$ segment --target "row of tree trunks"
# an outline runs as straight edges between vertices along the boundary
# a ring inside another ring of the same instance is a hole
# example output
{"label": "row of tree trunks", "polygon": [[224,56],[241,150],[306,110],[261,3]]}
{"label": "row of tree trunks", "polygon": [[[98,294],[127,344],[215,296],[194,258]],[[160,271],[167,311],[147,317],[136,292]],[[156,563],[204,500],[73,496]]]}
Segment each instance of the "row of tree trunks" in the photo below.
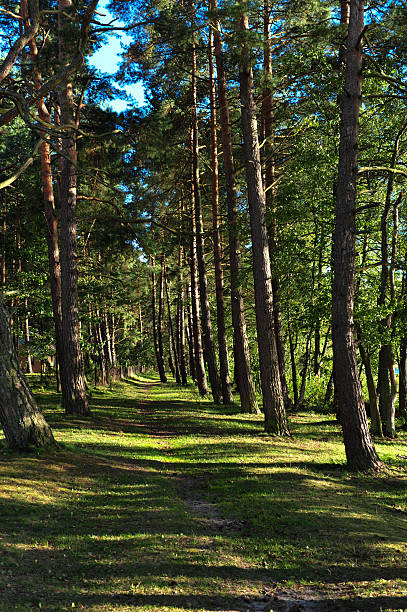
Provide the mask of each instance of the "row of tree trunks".
{"label": "row of tree trunks", "polygon": [[235,172],[230,124],[230,117],[223,58],[221,32],[219,20],[217,16],[217,0],[211,0],[211,9],[214,20],[212,24],[214,39],[214,47],[216,63],[218,92],[222,141],[223,160],[226,186],[226,195],[228,226],[228,234],[231,292],[231,303],[234,347],[235,379],[240,397],[242,411],[249,413],[260,413],[256,397],[251,371],[249,347],[244,310],[243,293],[241,285],[241,254],[238,225],[238,214]]}

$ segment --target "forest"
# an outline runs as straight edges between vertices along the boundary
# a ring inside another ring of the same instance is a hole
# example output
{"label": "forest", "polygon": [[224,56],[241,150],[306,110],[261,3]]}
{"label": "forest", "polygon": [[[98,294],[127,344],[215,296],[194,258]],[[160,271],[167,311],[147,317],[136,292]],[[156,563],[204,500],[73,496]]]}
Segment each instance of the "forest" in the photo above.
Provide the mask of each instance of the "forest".
{"label": "forest", "polygon": [[[0,610],[274,610],[407,610],[406,482],[407,458],[407,113],[407,5],[401,0],[180,0],[0,0],[0,421],[5,438],[0,439],[0,553]],[[121,46],[116,71],[109,70],[114,47]],[[136,85],[144,95],[131,95]]]}

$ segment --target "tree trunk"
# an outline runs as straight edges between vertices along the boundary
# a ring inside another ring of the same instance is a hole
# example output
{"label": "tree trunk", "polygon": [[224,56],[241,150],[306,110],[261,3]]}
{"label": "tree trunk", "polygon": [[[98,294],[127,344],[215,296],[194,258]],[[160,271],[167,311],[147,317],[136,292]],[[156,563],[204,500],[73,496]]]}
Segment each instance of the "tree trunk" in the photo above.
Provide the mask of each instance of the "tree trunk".
{"label": "tree trunk", "polygon": [[[193,381],[197,381],[195,366],[196,361],[194,349],[194,340],[192,318],[192,297],[191,299],[191,303],[188,308],[187,317],[187,327],[186,329],[187,333],[187,337],[189,352],[189,358],[190,374]],[[191,287],[189,287],[189,292],[191,297]]]}
{"label": "tree trunk", "polygon": [[360,325],[356,322],[355,327],[358,340],[358,348],[365,371],[366,378],[369,397],[369,402],[371,422],[371,430],[373,435],[383,436],[381,418],[379,408],[378,398],[374,381],[371,364],[370,357],[365,348],[363,341]]}
{"label": "tree trunk", "polygon": [[[55,207],[52,173],[50,146],[46,141],[42,141],[40,147],[41,170],[46,228],[46,234],[48,254],[49,278],[50,282],[56,349],[60,371],[64,369],[63,363],[65,356],[62,338],[62,305],[60,255],[58,241],[57,217]],[[42,85],[42,76],[37,66],[38,49],[34,38],[29,41],[30,56],[33,62],[33,81],[35,90],[38,91]],[[38,117],[45,124],[51,126],[51,116],[43,99],[37,102]],[[22,0],[21,5],[22,13],[26,30],[29,26],[27,22],[28,17],[27,0]]]}
{"label": "tree trunk", "polygon": [[161,265],[159,285],[158,300],[158,319],[157,332],[158,350],[160,355],[160,359],[163,365],[165,362],[164,355],[162,334],[163,330],[164,299],[164,276],[163,259],[163,255],[161,255]]}
{"label": "tree trunk", "polygon": [[[223,156],[226,187],[226,197],[228,212],[228,232],[230,267],[231,299],[234,349],[235,377],[240,397],[242,412],[260,414],[251,372],[250,355],[244,310],[243,293],[240,279],[241,273],[241,255],[238,224],[237,194],[230,123],[229,106],[227,96],[226,79],[223,61],[222,44],[219,19],[216,17],[213,24],[214,44],[217,72],[217,76]],[[217,14],[217,0],[212,0],[211,5],[213,13]]]}
{"label": "tree trunk", "polygon": [[141,305],[142,304],[138,303],[138,320],[139,328],[140,340],[140,344],[143,344],[143,321],[142,314]]}
{"label": "tree trunk", "polygon": [[332,324],[335,394],[339,407],[348,467],[352,471],[380,471],[383,466],[376,453],[369,431],[363,400],[360,379],[358,374],[353,320],[355,279],[355,241],[356,237],[355,218],[357,167],[358,128],[361,93],[362,38],[364,27],[364,0],[350,0],[350,19],[347,46],[345,83],[341,109],[340,143],[335,220],[334,245],[334,270]]}
{"label": "tree trunk", "polygon": [[9,317],[1,301],[0,303],[0,420],[8,446],[12,448],[23,450],[33,446],[40,447],[55,444],[52,432],[45,420],[34,399],[21,369],[14,347],[11,334]]}
{"label": "tree trunk", "polygon": [[185,320],[184,297],[183,266],[183,248],[181,244],[179,244],[178,256],[179,278],[179,286],[177,300],[177,342],[180,365],[181,381],[182,385],[184,386],[188,385],[185,352]]}
{"label": "tree trunk", "polygon": [[199,301],[198,276],[197,247],[197,233],[195,207],[195,184],[193,154],[194,145],[193,128],[191,127],[190,137],[191,153],[191,232],[190,258],[191,280],[191,294],[192,316],[193,337],[195,364],[194,363],[197,384],[199,392],[202,396],[206,396],[209,392],[207,383],[202,342],[201,327],[201,319]]}
{"label": "tree trunk", "polygon": [[297,403],[296,408],[300,409],[304,403],[306,387],[306,383],[309,365],[311,345],[311,334],[307,337],[305,353],[303,360],[303,366],[300,377],[301,377],[299,397]]}
{"label": "tree trunk", "polygon": [[401,340],[400,346],[399,369],[399,413],[402,418],[406,421],[407,413],[407,339],[405,335]]}
{"label": "tree trunk", "polygon": [[209,68],[210,90],[211,132],[212,186],[212,228],[216,291],[217,315],[217,332],[219,356],[220,373],[222,396],[224,405],[233,403],[233,399],[231,387],[227,344],[224,305],[224,291],[222,257],[221,238],[219,226],[219,187],[218,164],[216,108],[216,91],[214,75],[213,56],[213,37],[212,28],[209,31]]}
{"label": "tree trunk", "polygon": [[276,270],[275,261],[277,249],[278,230],[275,206],[275,164],[273,134],[273,96],[271,88],[272,70],[272,62],[270,32],[270,0],[265,0],[264,9],[264,38],[265,42],[263,63],[264,81],[262,108],[262,117],[264,137],[265,177],[265,188],[266,206],[270,219],[268,227],[270,258],[272,274],[273,311],[276,347],[277,351],[281,384],[285,407],[289,409],[292,404],[286,380],[285,359],[280,291],[280,280]]}
{"label": "tree trunk", "polygon": [[[66,412],[85,415],[90,413],[86,395],[85,381],[80,343],[78,300],[77,236],[76,209],[77,187],[77,171],[75,165],[77,161],[76,138],[76,123],[74,112],[73,86],[71,82],[61,86],[59,97],[61,111],[61,123],[68,128],[62,140],[62,150],[65,155],[62,159],[61,184],[61,278],[62,308],[62,336],[64,356],[63,360],[60,364],[61,372],[62,402]],[[65,66],[69,61],[69,54],[67,48],[69,38],[68,23],[71,23],[61,13],[58,17],[59,43],[59,54],[60,64]],[[60,11],[69,11],[72,5],[72,0],[59,0],[58,6]]]}
{"label": "tree trunk", "polygon": [[379,353],[378,378],[377,391],[379,402],[380,414],[382,421],[384,435],[388,437],[394,438],[396,434],[395,429],[395,402],[397,390],[397,386],[394,374],[394,360],[393,356],[392,345],[389,343],[381,346]]}
{"label": "tree trunk", "polygon": [[27,373],[31,374],[33,373],[32,360],[31,353],[29,345],[30,345],[30,329],[29,325],[28,306],[28,301],[29,300],[25,299],[25,340],[27,348]]}
{"label": "tree trunk", "polygon": [[170,341],[172,344],[173,352],[173,356],[175,376],[177,384],[181,384],[181,378],[178,353],[175,338],[174,329],[171,311],[170,296],[168,277],[166,270],[164,255],[162,255],[163,259],[164,273],[165,286],[166,294],[166,299],[168,315]]}
{"label": "tree trunk", "polygon": [[[260,373],[265,419],[265,431],[279,435],[289,434],[280,378],[278,354],[276,346],[269,248],[265,217],[265,198],[263,187],[255,105],[253,95],[252,72],[250,61],[250,53],[246,38],[241,45],[240,54],[240,92],[245,161],[252,244],[257,336],[259,351]],[[249,28],[247,15],[243,14],[240,20],[240,28],[245,35]]]}
{"label": "tree trunk", "polygon": [[291,365],[292,381],[294,401],[294,406],[297,406],[299,397],[298,391],[297,374],[297,370],[295,356],[295,349],[291,331],[291,324],[289,316],[289,311],[288,313],[288,330],[290,353]]}
{"label": "tree trunk", "polygon": [[161,382],[167,382],[164,365],[163,357],[159,347],[157,327],[157,316],[156,281],[154,267],[154,261],[153,257],[150,258],[151,268],[152,290],[152,314],[153,336],[157,365],[158,370]]}
{"label": "tree trunk", "polygon": [[192,97],[192,151],[194,194],[194,209],[196,228],[196,249],[199,280],[199,293],[201,309],[203,343],[205,360],[207,364],[210,384],[214,402],[218,404],[222,402],[222,396],[221,385],[217,365],[210,310],[208,291],[208,286],[204,248],[204,242],[202,208],[200,185],[199,156],[199,140],[197,110],[196,77],[196,44],[194,38],[192,52],[192,77],[191,81]]}

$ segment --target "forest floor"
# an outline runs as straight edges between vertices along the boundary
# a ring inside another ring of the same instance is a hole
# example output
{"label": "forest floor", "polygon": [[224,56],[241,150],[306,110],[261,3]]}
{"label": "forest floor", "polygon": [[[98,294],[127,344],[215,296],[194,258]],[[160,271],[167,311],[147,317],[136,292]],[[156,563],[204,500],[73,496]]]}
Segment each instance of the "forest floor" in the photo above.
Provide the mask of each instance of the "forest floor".
{"label": "forest floor", "polygon": [[303,413],[291,415],[292,438],[280,439],[263,433],[261,417],[240,414],[235,407],[218,407],[207,401],[201,401],[192,388],[181,390],[173,383],[163,385],[146,376],[113,385],[112,389],[92,390],[92,417],[76,418],[63,414],[55,391],[37,388],[37,396],[60,444],[57,450],[20,455],[0,446],[0,610],[91,610],[96,611],[165,610],[232,611],[407,610],[407,435],[401,433],[396,441],[384,441],[376,446],[389,467],[387,473],[377,478],[349,475],[344,468],[344,453],[339,427],[331,416]]}

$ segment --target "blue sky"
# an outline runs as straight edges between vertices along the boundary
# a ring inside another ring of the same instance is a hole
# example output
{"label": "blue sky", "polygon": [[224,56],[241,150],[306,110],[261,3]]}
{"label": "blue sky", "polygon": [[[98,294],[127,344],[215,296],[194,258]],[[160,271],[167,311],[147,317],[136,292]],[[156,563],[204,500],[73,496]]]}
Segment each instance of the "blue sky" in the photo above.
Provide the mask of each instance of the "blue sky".
{"label": "blue sky", "polygon": [[[120,56],[124,49],[132,39],[125,33],[116,32],[107,34],[107,42],[88,60],[90,65],[108,74],[113,74],[117,71],[120,61]],[[125,86],[124,89],[128,95],[132,97],[139,106],[145,104],[144,90],[142,84],[139,82],[133,85]],[[98,15],[99,20],[105,22],[110,22],[114,17],[107,11],[106,6],[110,0],[101,0],[98,5],[97,11],[105,16]],[[132,106],[132,101],[126,101],[118,99],[114,99],[107,104],[116,112],[120,112]],[[114,26],[124,25],[120,22],[116,22]]]}

